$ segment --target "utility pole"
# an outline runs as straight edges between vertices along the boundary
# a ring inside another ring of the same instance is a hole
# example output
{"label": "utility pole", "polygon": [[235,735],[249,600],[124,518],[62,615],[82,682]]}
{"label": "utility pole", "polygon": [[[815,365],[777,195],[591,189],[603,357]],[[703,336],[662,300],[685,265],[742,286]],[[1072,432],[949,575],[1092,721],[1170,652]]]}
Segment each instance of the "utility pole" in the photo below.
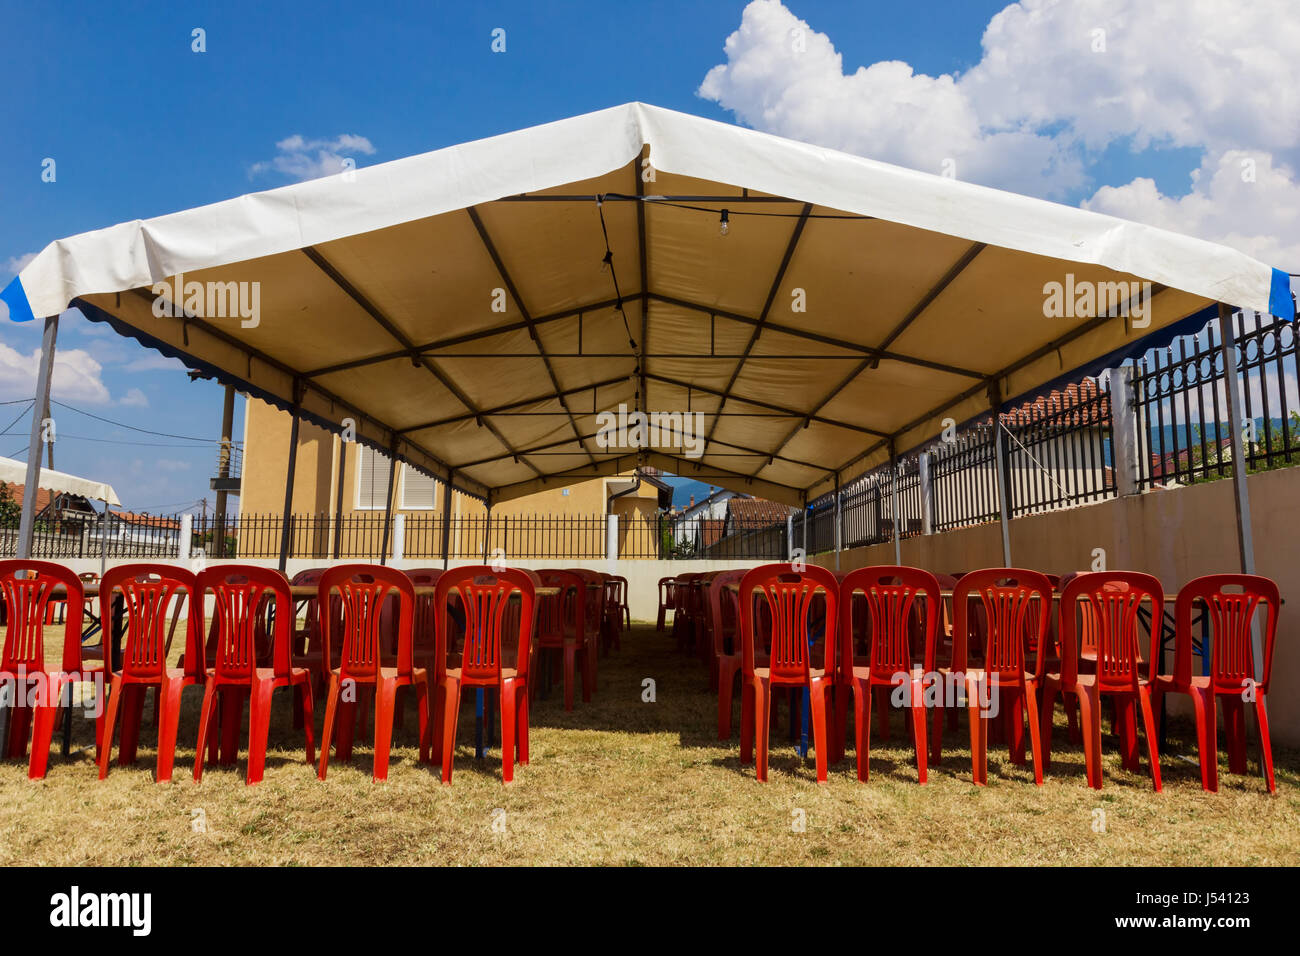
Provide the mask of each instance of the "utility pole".
{"label": "utility pole", "polygon": [[[224,391],[218,475],[218,479],[226,479],[230,477],[232,454],[232,436],[234,400],[234,386],[227,384]],[[226,514],[227,510],[227,491],[223,484],[216,493],[214,521],[214,532],[212,544],[215,556],[224,556]]]}

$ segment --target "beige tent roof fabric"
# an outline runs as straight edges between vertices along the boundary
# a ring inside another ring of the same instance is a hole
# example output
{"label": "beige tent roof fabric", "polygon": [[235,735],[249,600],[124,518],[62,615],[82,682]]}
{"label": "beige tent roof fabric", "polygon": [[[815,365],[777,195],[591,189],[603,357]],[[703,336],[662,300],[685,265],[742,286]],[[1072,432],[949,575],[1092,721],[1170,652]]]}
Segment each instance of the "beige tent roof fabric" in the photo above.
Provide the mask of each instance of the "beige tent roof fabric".
{"label": "beige tent roof fabric", "polygon": [[[45,250],[21,276],[38,316],[81,302],[87,314],[325,424],[354,420],[357,436],[488,500],[504,500],[585,476],[616,474],[640,463],[790,504],[801,504],[889,456],[937,436],[945,417],[961,421],[988,408],[990,397],[1012,397],[1221,300],[1246,308],[1266,309],[1271,270],[1232,250],[1094,214],[934,177],[639,104],[609,110],[321,180],[60,241]],[[597,412],[635,405],[647,411],[704,412],[704,457],[691,460],[669,446],[622,454],[596,444]],[[1072,281],[1153,283],[1150,327],[1134,328],[1126,318],[1044,318],[1044,284]],[[261,321],[245,329],[237,318],[156,316],[151,285],[181,272],[187,281],[258,282]],[[654,182],[642,181],[643,155],[654,167]]]}

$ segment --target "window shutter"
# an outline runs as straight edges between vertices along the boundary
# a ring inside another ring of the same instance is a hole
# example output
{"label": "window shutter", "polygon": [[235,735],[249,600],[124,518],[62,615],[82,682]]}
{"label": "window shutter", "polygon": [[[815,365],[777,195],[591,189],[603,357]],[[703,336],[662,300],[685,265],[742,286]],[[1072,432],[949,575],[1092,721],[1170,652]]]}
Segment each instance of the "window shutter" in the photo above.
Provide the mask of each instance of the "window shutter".
{"label": "window shutter", "polygon": [[402,490],[401,505],[402,509],[432,509],[435,505],[435,480],[432,476],[424,474],[409,466],[403,466],[402,477]]}
{"label": "window shutter", "polygon": [[388,458],[369,446],[359,446],[357,481],[357,508],[362,509],[383,509],[386,505],[386,498],[391,464]]}

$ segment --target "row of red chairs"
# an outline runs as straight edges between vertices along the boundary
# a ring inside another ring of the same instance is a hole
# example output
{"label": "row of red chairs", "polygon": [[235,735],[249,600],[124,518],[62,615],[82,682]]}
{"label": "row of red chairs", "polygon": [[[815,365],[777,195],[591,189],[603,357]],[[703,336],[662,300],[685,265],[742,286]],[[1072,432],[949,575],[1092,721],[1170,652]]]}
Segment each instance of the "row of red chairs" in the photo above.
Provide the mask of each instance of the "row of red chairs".
{"label": "row of red chairs", "polygon": [[[929,765],[940,762],[944,714],[954,728],[957,715],[950,688],[962,687],[970,717],[973,780],[986,784],[989,724],[1009,729],[1012,761],[1023,764],[1026,718],[1037,784],[1050,764],[1053,707],[1062,699],[1073,728],[1075,707],[1079,708],[1088,784],[1102,787],[1100,699],[1112,700],[1125,769],[1138,769],[1137,722],[1142,721],[1153,785],[1161,789],[1153,714],[1167,693],[1189,694],[1195,713],[1203,788],[1217,791],[1217,710],[1224,710],[1231,772],[1246,771],[1245,711],[1254,708],[1260,733],[1261,760],[1269,790],[1275,790],[1266,706],[1280,597],[1274,581],[1252,575],[1213,575],[1195,579],[1180,590],[1174,608],[1175,638],[1173,670],[1161,673],[1160,637],[1165,595],[1157,578],[1136,572],[1077,573],[1062,579],[1025,569],[987,569],[960,576],[937,576],[917,568],[885,566],[838,574],[813,566],[800,573],[781,563],[748,570],[681,576],[668,583],[679,645],[708,644],[719,697],[719,738],[730,737],[732,682],[741,674],[742,704],[741,757],[748,764],[754,735],[758,738],[758,776],[765,780],[772,688],[805,687],[810,695],[819,780],[825,780],[827,759],[843,759],[850,691],[854,705],[859,780],[867,780],[873,692],[881,718],[888,718],[889,695],[902,685],[921,783]],[[1199,605],[1207,619],[1210,645],[1208,674],[1192,675],[1193,615]],[[1250,631],[1262,604],[1265,608],[1262,675],[1257,679]],[[1143,659],[1139,619],[1145,605],[1155,630],[1155,647]],[[981,689],[998,695],[1002,721],[990,721],[981,705]]]}
{"label": "row of red chairs", "polygon": [[[566,706],[572,707],[573,664],[582,665],[584,700],[594,691],[596,644],[617,647],[626,613],[626,582],[585,570],[535,572],[479,566],[407,573],[377,565],[347,565],[301,573],[293,583],[317,584],[317,598],[309,602],[306,627],[298,629],[290,582],[277,571],[245,565],[214,566],[196,574],[172,565],[134,564],[110,569],[99,584],[100,620],[109,622],[114,598],[124,607],[123,647],[117,667],[104,669],[107,699],[96,722],[96,756],[101,779],[107,774],[115,731],[120,733],[119,764],[134,762],[146,691],[154,689],[158,735],[157,780],[170,780],[183,688],[203,685],[194,778],[201,779],[205,758],[234,763],[245,700],[249,709],[248,784],[263,778],[272,691],[285,686],[295,690],[295,725],[304,730],[307,763],[315,763],[313,684],[327,696],[318,775],[325,779],[331,745],[340,759],[349,759],[355,726],[370,698],[374,703],[374,779],[385,780],[395,714],[400,722],[399,694],[413,689],[420,720],[420,761],[441,764],[443,782],[450,782],[460,694],[464,686],[496,689],[502,716],[503,781],[512,780],[514,758],[526,764],[530,650],[558,650],[565,660]],[[30,777],[44,777],[52,735],[64,705],[65,690],[79,679],[94,679],[81,643],[85,582],[64,566],[43,561],[2,561],[0,583],[8,625],[0,661],[0,682],[40,682],[43,693],[18,697],[9,726],[7,756],[22,757],[31,736]],[[166,626],[169,609],[174,619],[188,598],[186,647],[176,667],[166,665],[171,633]],[[45,630],[56,622],[56,608],[63,621],[62,659],[57,666],[46,666]],[[537,602],[535,588],[549,585],[560,590],[557,600]],[[436,586],[435,596],[416,601],[414,586]],[[453,627],[448,608],[458,605],[464,628]],[[204,641],[204,597],[211,600],[212,612]]]}

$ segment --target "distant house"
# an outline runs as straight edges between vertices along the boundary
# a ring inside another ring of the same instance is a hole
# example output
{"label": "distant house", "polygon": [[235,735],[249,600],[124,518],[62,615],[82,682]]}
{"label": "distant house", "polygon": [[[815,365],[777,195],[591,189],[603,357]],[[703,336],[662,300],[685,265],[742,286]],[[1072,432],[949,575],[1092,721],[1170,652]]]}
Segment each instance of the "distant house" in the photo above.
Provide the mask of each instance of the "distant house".
{"label": "distant house", "polygon": [[[127,545],[150,550],[170,550],[179,548],[181,524],[177,518],[129,512],[110,512],[107,518],[107,542],[110,548]],[[98,523],[89,530],[88,539],[97,547],[101,540],[100,528]]]}
{"label": "distant house", "polygon": [[727,502],[727,512],[724,523],[723,537],[768,528],[776,524],[783,524],[795,509],[777,502],[753,497],[734,497]]}

